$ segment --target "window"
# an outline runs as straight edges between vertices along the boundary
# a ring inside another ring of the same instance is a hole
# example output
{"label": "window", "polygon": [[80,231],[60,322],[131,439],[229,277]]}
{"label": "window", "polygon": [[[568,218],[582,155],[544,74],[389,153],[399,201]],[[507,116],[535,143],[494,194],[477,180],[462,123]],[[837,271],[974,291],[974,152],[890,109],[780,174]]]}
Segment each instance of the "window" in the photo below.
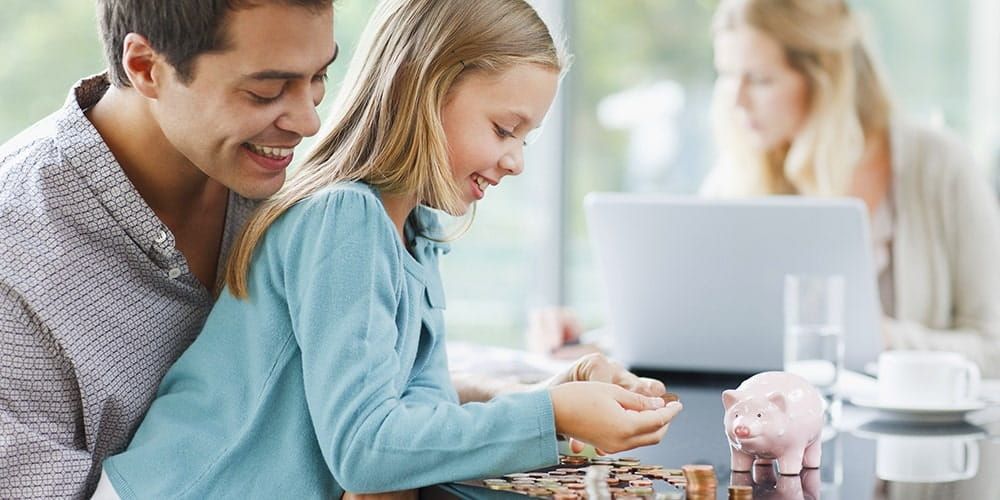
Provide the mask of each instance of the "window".
{"label": "window", "polygon": [[[583,196],[590,191],[645,191],[678,194],[694,193],[713,163],[713,147],[708,113],[713,81],[710,22],[716,1],[623,0],[614,2],[571,2],[576,63],[570,77],[573,93],[568,120],[572,126],[566,146],[568,157],[568,191],[566,203],[566,302],[578,311],[587,326],[595,327],[603,324],[602,288],[587,235],[583,211]],[[971,86],[974,71],[989,78],[996,73],[998,41],[992,38],[998,8],[988,0],[960,0],[945,2],[898,0],[849,0],[865,21],[870,44],[887,74],[898,114],[910,119],[944,125],[967,137],[983,163],[989,162],[996,147],[996,91],[987,85]],[[990,19],[976,30],[969,24],[978,17]],[[974,103],[995,104],[988,108]],[[981,63],[973,66],[972,57]]]}
{"label": "window", "polygon": [[[0,92],[3,104],[0,108],[0,144],[61,106],[74,82],[84,77],[103,71],[106,66],[97,28],[94,2],[82,2],[78,0],[38,0],[29,2],[11,2],[4,6],[4,16],[0,16]],[[342,56],[331,66],[327,97],[320,109],[320,117],[324,116],[344,74],[363,27],[374,8],[375,3],[367,0],[339,0],[336,5],[335,29]]]}
{"label": "window", "polygon": [[[542,139],[527,150],[525,174],[507,179],[479,205],[475,222],[441,264],[448,296],[447,320],[451,337],[519,347],[529,307],[563,302],[575,308],[589,327],[603,323],[601,286],[592,257],[582,209],[583,196],[590,191],[694,192],[714,160],[707,112],[714,78],[709,24],[717,0],[530,0],[559,33],[565,24],[575,62],[548,117]],[[994,0],[915,1],[911,0],[849,0],[852,5],[867,16],[874,49],[888,75],[900,112],[916,120],[940,122],[968,137],[982,163],[995,163],[1000,124],[995,112],[1000,104],[1000,33],[994,26],[1000,14],[1000,4]],[[0,143],[57,108],[75,80],[104,68],[92,3],[75,0],[41,0],[8,3],[0,26]],[[319,115],[326,116],[363,26],[376,4],[371,0],[338,0],[335,30],[344,55],[331,68],[330,85]]]}

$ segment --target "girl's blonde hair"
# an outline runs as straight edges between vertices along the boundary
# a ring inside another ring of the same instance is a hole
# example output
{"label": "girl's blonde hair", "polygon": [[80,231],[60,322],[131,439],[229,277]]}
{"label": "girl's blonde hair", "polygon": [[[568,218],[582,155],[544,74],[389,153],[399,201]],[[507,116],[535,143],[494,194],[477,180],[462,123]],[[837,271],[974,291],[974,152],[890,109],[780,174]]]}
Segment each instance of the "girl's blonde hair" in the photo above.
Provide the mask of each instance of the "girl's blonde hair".
{"label": "girl's blonde hair", "polygon": [[713,18],[713,34],[741,27],[749,27],[774,39],[783,48],[788,64],[806,78],[809,94],[809,113],[803,128],[789,146],[770,151],[760,151],[750,146],[746,131],[739,126],[730,104],[720,102],[718,92],[713,103],[713,120],[720,161],[705,187],[708,194],[727,196],[746,196],[772,194],[803,194],[823,196],[840,196],[848,194],[853,173],[863,155],[866,139],[887,130],[890,117],[890,101],[885,83],[864,42],[860,23],[843,0],[722,0]]}
{"label": "girl's blonde hair", "polygon": [[226,281],[233,296],[247,296],[247,276],[253,253],[269,226],[296,203],[332,184],[348,181],[363,181],[386,195],[415,195],[418,202],[457,216],[464,209],[458,187],[452,177],[440,112],[454,85],[471,72],[498,74],[516,65],[532,64],[561,73],[567,60],[561,43],[557,44],[535,10],[524,0],[383,0],[376,8],[362,36],[328,121],[328,132],[280,190],[257,209],[238,240],[227,264]]}

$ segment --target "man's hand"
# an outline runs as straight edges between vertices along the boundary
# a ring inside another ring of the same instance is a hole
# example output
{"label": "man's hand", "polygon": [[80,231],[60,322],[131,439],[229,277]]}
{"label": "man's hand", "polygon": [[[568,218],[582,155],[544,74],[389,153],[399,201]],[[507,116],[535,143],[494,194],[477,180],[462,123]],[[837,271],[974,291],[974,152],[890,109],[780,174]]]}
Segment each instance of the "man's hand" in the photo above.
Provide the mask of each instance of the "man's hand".
{"label": "man's hand", "polygon": [[580,358],[567,370],[550,378],[545,384],[549,387],[569,382],[586,381],[610,383],[642,395],[658,397],[666,394],[666,386],[658,380],[636,376],[616,362],[612,361],[600,353],[592,353]]}
{"label": "man's hand", "polygon": [[550,307],[532,310],[529,316],[526,335],[529,351],[535,352],[547,355],[552,355],[563,346],[578,344],[583,329],[572,310],[568,308]]}

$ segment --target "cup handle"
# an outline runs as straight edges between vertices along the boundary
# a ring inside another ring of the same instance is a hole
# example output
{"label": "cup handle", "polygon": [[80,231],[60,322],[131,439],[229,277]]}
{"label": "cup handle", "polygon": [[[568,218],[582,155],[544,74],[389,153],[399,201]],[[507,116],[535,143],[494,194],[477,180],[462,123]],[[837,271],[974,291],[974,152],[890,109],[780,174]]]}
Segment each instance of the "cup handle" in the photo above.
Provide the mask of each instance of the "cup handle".
{"label": "cup handle", "polygon": [[965,453],[965,467],[963,474],[965,479],[972,478],[977,474],[979,466],[979,447],[977,442],[973,441],[965,441],[964,443]]}
{"label": "cup handle", "polygon": [[980,369],[976,363],[969,361],[966,362],[965,372],[967,380],[966,387],[966,392],[963,399],[968,402],[969,401],[977,400],[980,394],[981,374]]}

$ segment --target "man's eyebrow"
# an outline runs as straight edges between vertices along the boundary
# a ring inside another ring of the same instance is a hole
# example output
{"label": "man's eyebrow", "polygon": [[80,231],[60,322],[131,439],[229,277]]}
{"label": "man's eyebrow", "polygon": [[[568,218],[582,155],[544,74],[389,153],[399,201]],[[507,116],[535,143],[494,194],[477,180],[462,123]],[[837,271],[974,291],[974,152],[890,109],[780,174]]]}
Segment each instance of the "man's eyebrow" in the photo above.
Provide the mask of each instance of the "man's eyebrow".
{"label": "man's eyebrow", "polygon": [[[244,80],[287,80],[304,78],[307,76],[301,73],[278,70],[264,70],[258,72],[252,73],[244,77]],[[323,66],[320,72],[325,71],[337,58],[340,52],[339,45],[335,43],[335,48],[334,53],[330,60]]]}

